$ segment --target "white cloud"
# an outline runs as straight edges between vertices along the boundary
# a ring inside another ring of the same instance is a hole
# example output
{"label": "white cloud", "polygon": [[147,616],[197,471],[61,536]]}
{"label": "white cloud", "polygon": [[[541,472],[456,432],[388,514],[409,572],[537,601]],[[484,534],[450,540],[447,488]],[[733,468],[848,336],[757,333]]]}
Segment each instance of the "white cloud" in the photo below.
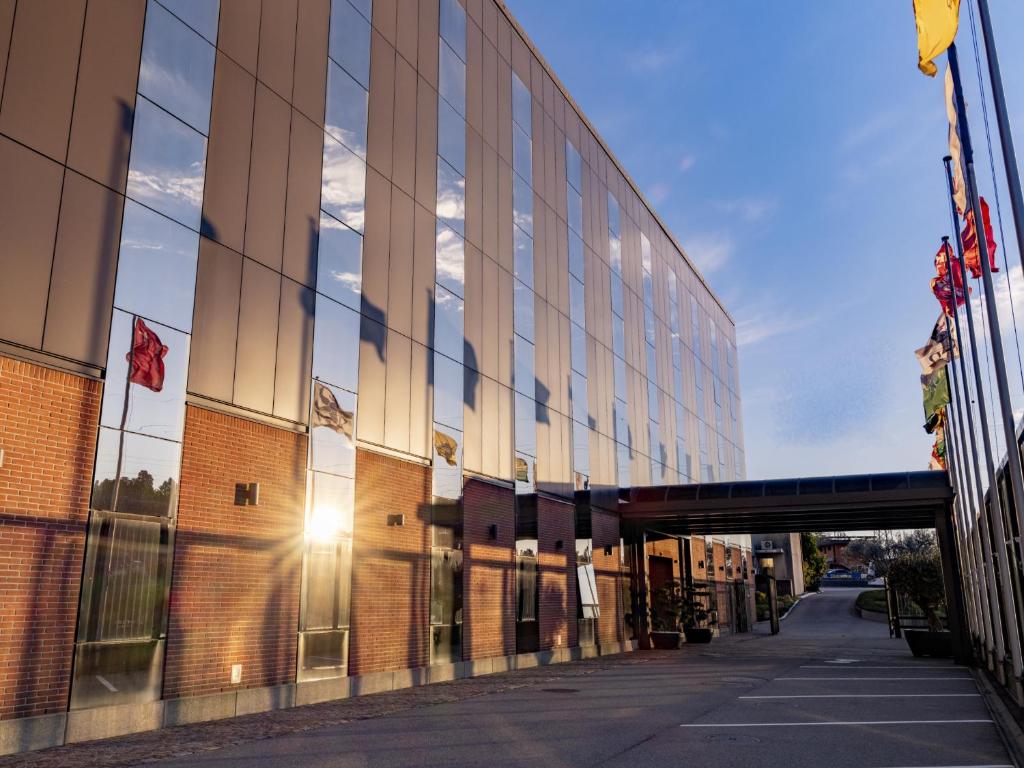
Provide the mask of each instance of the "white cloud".
{"label": "white cloud", "polygon": [[677,49],[668,50],[664,49],[659,50],[655,49],[629,54],[625,57],[626,67],[631,71],[638,74],[649,74],[662,71],[678,59],[679,53]]}
{"label": "white cloud", "polygon": [[737,346],[748,347],[771,338],[790,333],[815,324],[819,318],[814,315],[798,318],[776,312],[761,313],[748,317],[739,319],[736,326]]}
{"label": "white cloud", "polygon": [[657,182],[650,187],[647,194],[654,203],[660,203],[667,198],[671,190],[669,186],[661,182]]}
{"label": "white cloud", "polygon": [[779,207],[779,200],[769,197],[742,197],[728,200],[720,200],[713,203],[714,208],[724,214],[739,217],[748,222],[756,222],[761,221],[773,214]]}
{"label": "white cloud", "polygon": [[735,250],[735,243],[729,235],[722,233],[705,235],[688,238],[685,249],[687,255],[705,275],[709,274],[721,268],[730,260]]}
{"label": "white cloud", "polygon": [[690,170],[696,164],[696,157],[692,154],[688,153],[683,155],[679,162],[679,170],[684,173]]}

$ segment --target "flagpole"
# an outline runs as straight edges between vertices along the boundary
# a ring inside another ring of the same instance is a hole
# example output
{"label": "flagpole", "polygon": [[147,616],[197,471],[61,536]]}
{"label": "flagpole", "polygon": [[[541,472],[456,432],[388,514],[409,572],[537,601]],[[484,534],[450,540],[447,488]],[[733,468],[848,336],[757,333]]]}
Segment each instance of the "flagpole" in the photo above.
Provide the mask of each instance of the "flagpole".
{"label": "flagpole", "polygon": [[[993,634],[985,571],[977,565],[981,559],[981,553],[975,529],[977,520],[973,481],[967,457],[969,453],[967,446],[966,423],[963,416],[963,406],[970,410],[962,351],[954,348],[953,339],[960,345],[959,326],[954,288],[953,303],[954,318],[952,327],[949,315],[944,315],[945,319],[950,374],[953,382],[956,432],[960,443],[958,465],[964,479],[966,492],[961,499],[961,522],[965,536],[972,580],[972,593],[976,602],[976,625],[986,652],[991,652]],[[949,238],[943,237],[947,273],[952,279]],[[973,445],[973,433],[971,437],[975,472],[978,470],[976,449]],[[960,358],[961,373],[957,376],[955,358]]]}
{"label": "flagpole", "polygon": [[1015,227],[1018,250],[1022,266],[1024,268],[1024,199],[1005,98],[988,5],[988,0],[978,0],[979,17],[984,43],[995,112],[997,121],[1004,164]]}
{"label": "flagpole", "polygon": [[124,431],[126,424],[131,383],[131,378],[134,361],[135,337],[135,328],[138,317],[133,313],[131,323],[130,347],[127,362],[127,367],[123,405],[119,431],[118,452],[116,463],[116,470],[115,483],[112,495],[111,510],[116,512],[121,482],[124,441]]}
{"label": "flagpole", "polygon": [[[993,626],[993,640],[998,663],[997,670],[1000,679],[1004,676],[1003,664],[1005,657],[1003,626],[1003,617],[999,611],[1000,597],[996,590],[991,543],[988,527],[988,514],[976,447],[972,452],[977,487],[978,511],[983,558],[989,590],[990,610]],[[977,343],[972,310],[967,288],[969,284],[964,263],[962,241],[959,235],[956,239],[957,245],[958,262],[965,299],[965,306],[975,385],[987,474],[994,499],[997,499],[997,486],[986,412],[983,386],[977,352]],[[944,160],[947,178],[950,204],[955,216],[956,207],[951,164],[951,159],[948,155]],[[972,440],[976,442],[972,408],[968,405],[967,410]],[[956,328],[960,339],[958,314],[953,287],[953,305]],[[1005,557],[999,558],[1001,576],[1006,580]],[[961,353],[960,360],[965,382],[966,378],[964,358]],[[1020,653],[1014,653],[1014,659],[1018,658]],[[1016,637],[1016,633],[1010,633],[1012,638]],[[958,218],[954,218],[958,225]]]}

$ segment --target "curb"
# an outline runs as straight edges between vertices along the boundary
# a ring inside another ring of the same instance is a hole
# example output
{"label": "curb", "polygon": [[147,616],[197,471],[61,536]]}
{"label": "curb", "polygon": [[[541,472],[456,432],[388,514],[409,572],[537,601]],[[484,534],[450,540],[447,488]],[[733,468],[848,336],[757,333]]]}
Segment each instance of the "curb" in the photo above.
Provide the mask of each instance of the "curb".
{"label": "curb", "polygon": [[779,617],[780,622],[788,617],[799,604],[805,599],[813,595],[821,593],[811,592],[806,592],[799,596],[786,612]]}
{"label": "curb", "polygon": [[997,731],[1014,765],[1018,768],[1024,768],[1024,731],[997,691],[993,687],[984,672],[977,669],[971,668],[970,672],[990,714]]}

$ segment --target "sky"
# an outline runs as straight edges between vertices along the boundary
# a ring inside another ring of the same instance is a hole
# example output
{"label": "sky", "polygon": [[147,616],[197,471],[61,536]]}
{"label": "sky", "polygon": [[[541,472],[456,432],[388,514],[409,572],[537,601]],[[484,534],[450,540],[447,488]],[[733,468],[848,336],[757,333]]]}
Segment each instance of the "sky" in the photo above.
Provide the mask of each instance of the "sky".
{"label": "sky", "polygon": [[[919,71],[911,0],[850,3],[795,0],[781,2],[658,0],[630,3],[591,0],[505,0],[570,93],[710,283],[736,320],[747,470],[749,479],[927,469],[932,440],[924,431],[918,366],[912,350],[924,344],[940,311],[928,286],[941,236],[952,232],[941,157],[948,153],[942,77],[927,78]],[[1000,238],[968,13],[972,0],[963,0],[958,40],[981,192],[992,204],[1001,266],[1008,250],[1010,269],[995,276],[1014,410],[1024,412],[1024,387],[1010,314],[1012,300],[1024,336],[1024,284],[990,102],[989,107],[1005,242]],[[1024,4],[1016,0],[989,0],[1019,158],[1024,156]]]}

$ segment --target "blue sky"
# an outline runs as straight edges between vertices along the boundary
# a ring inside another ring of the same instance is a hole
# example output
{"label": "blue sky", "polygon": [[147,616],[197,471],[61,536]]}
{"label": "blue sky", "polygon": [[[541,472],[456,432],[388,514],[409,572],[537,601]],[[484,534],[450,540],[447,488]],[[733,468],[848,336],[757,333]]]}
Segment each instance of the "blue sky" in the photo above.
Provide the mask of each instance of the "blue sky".
{"label": "blue sky", "polygon": [[[932,441],[923,431],[918,365],[912,351],[923,344],[939,312],[928,285],[940,237],[951,230],[941,158],[947,152],[942,77],[926,78],[916,68],[916,40],[910,0],[848,3],[795,0],[783,3],[667,1],[626,3],[597,0],[507,0],[507,4],[625,167],[678,237],[737,320],[748,478],[926,469]],[[990,0],[1019,157],[1024,154],[1024,5],[1016,0]],[[1008,237],[1013,302],[1024,322],[1024,284],[1012,232],[1008,198],[1002,188],[1003,223]],[[970,105],[979,105],[967,3],[963,3],[959,43]],[[980,106],[971,113],[981,192],[994,201]],[[1003,326],[1011,378],[1019,376],[1012,328]],[[1016,379],[1015,409],[1024,409],[1024,385]],[[1003,313],[1009,318],[1008,290],[999,275]]]}

